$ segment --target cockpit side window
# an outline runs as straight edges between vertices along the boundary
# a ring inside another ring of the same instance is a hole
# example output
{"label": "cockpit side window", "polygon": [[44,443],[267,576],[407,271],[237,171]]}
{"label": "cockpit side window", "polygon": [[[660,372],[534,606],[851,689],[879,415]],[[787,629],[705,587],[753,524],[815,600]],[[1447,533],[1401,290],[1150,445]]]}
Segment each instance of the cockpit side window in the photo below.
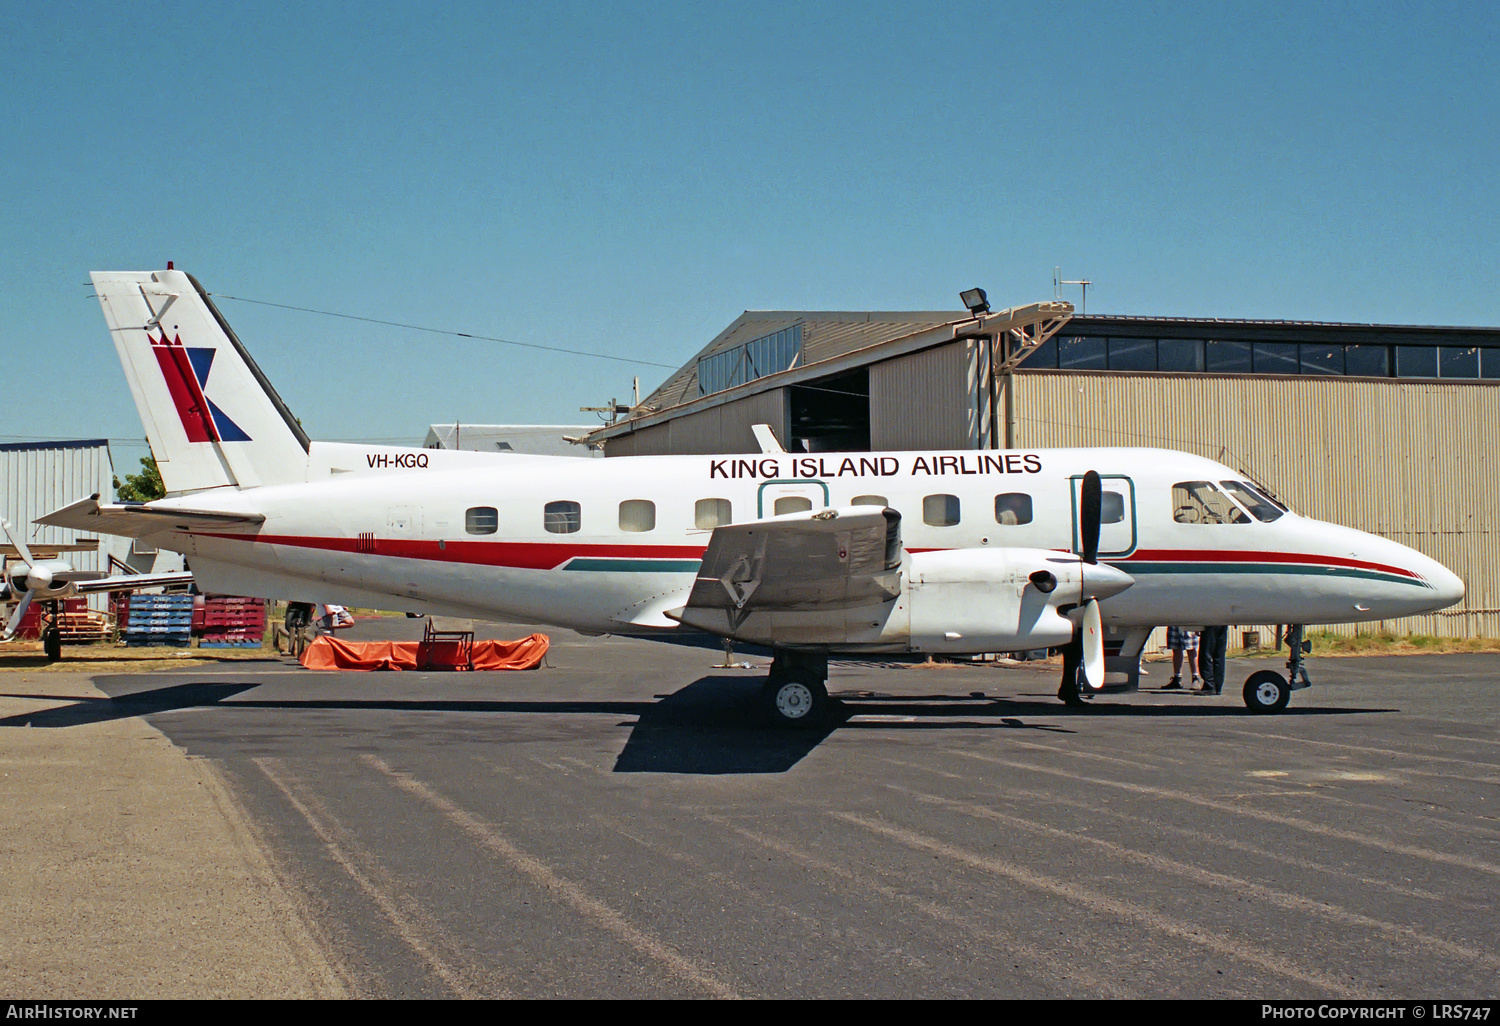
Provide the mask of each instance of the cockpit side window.
{"label": "cockpit side window", "polygon": [[1173,518],[1177,523],[1196,524],[1232,524],[1251,523],[1250,518],[1210,481],[1177,483],[1172,489]]}
{"label": "cockpit side window", "polygon": [[1246,482],[1232,481],[1222,481],[1221,486],[1257,519],[1263,522],[1270,522],[1279,518],[1284,511],[1274,505]]}

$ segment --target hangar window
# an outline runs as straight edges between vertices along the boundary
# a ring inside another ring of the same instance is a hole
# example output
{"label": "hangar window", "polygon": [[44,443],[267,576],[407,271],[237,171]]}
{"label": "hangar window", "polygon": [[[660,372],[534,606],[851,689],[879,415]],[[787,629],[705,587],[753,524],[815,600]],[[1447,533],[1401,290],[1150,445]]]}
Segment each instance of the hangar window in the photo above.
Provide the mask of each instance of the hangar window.
{"label": "hangar window", "polygon": [[1482,348],[1481,353],[1481,360],[1480,373],[1481,377],[1489,379],[1500,379],[1500,348]]}
{"label": "hangar window", "polygon": [[1480,353],[1478,347],[1453,347],[1445,346],[1439,348],[1439,375],[1444,378],[1479,378]]}
{"label": "hangar window", "polygon": [[620,530],[627,532],[648,532],[654,530],[656,523],[656,509],[653,501],[638,499],[636,500],[625,500],[620,503],[618,521]]}
{"label": "hangar window", "polygon": [[923,520],[928,526],[943,527],[957,525],[960,520],[960,501],[957,496],[949,494],[936,494],[923,497]]}
{"label": "hangar window", "polygon": [[1157,371],[1157,343],[1155,339],[1133,338],[1111,338],[1108,342],[1108,366],[1111,370],[1134,371]]}
{"label": "hangar window", "polygon": [[1251,373],[1254,369],[1252,357],[1252,344],[1248,342],[1220,340],[1207,340],[1205,364],[1208,371],[1212,373]]}
{"label": "hangar window", "polygon": [[1250,518],[1229,500],[1227,496],[1209,481],[1179,483],[1173,486],[1172,493],[1173,518],[1177,523],[1192,524],[1203,524],[1250,523]]}
{"label": "hangar window", "polygon": [[748,342],[725,351],[701,358],[697,363],[697,376],[701,394],[706,395],[725,390],[789,368],[793,365],[802,351],[803,337],[803,325],[797,323],[787,328]]}
{"label": "hangar window", "polygon": [[1396,375],[1400,377],[1437,377],[1437,351],[1436,347],[1416,346],[1396,346]]}
{"label": "hangar window", "polygon": [[695,526],[699,529],[710,530],[718,526],[725,525],[732,523],[732,506],[730,500],[721,498],[709,498],[698,500],[695,505]]}
{"label": "hangar window", "polygon": [[1063,369],[1104,370],[1107,366],[1107,340],[1099,337],[1069,337],[1057,339],[1058,366]]}
{"label": "hangar window", "polygon": [[1265,374],[1294,375],[1299,372],[1299,362],[1298,345],[1294,343],[1280,343],[1258,342],[1253,344],[1253,352],[1254,374]]}
{"label": "hangar window", "polygon": [[465,525],[467,533],[479,535],[495,534],[498,529],[498,513],[496,507],[473,507],[466,510],[465,519]]}
{"label": "hangar window", "polygon": [[1388,346],[1383,345],[1347,345],[1345,349],[1345,374],[1352,376],[1375,377],[1389,377],[1390,367]]}
{"label": "hangar window", "polygon": [[865,505],[885,507],[889,505],[887,497],[879,495],[860,495],[854,497],[851,501],[851,505]]}
{"label": "hangar window", "polygon": [[579,503],[574,501],[554,501],[546,504],[544,508],[544,527],[547,532],[561,534],[578,532],[581,527],[581,508]]}
{"label": "hangar window", "polygon": [[1345,347],[1341,345],[1325,344],[1301,344],[1299,348],[1300,352],[1300,369],[1303,374],[1314,375],[1343,375],[1345,371]]}
{"label": "hangar window", "polygon": [[775,499],[773,506],[773,514],[778,516],[791,513],[804,512],[812,509],[812,500],[804,496],[785,496]]}
{"label": "hangar window", "polygon": [[1168,372],[1202,373],[1205,368],[1204,341],[1199,339],[1161,339],[1158,344],[1158,370]]}
{"label": "hangar window", "polygon": [[1032,496],[1024,493],[1006,493],[995,496],[995,515],[997,523],[1004,525],[1019,525],[1031,523],[1033,518]]}

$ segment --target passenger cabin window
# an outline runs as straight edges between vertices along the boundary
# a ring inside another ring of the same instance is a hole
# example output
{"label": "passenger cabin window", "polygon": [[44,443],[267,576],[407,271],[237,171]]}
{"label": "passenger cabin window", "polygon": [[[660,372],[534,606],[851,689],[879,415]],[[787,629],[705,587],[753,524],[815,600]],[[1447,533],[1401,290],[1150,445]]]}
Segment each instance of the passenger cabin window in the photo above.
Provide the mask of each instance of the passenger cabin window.
{"label": "passenger cabin window", "polygon": [[473,507],[466,510],[465,519],[465,525],[467,533],[478,535],[485,535],[497,533],[498,527],[498,515],[496,507]]}
{"label": "passenger cabin window", "polygon": [[1257,519],[1263,522],[1271,522],[1280,517],[1283,511],[1246,482],[1232,481],[1222,481],[1221,486]]}
{"label": "passenger cabin window", "polygon": [[654,502],[650,500],[639,499],[622,501],[619,506],[619,529],[625,532],[648,532],[654,530],[656,523],[656,510]]}
{"label": "passenger cabin window", "polygon": [[1021,525],[1031,523],[1033,519],[1033,507],[1031,495],[1024,493],[1008,493],[995,496],[995,517],[998,524],[1005,525]]}
{"label": "passenger cabin window", "polygon": [[923,520],[926,525],[938,527],[954,526],[960,522],[960,501],[957,496],[949,494],[937,494],[923,497]]}
{"label": "passenger cabin window", "polygon": [[804,496],[783,496],[775,500],[773,506],[774,515],[778,515],[807,511],[812,509],[812,500]]}
{"label": "passenger cabin window", "polygon": [[732,523],[732,506],[730,500],[721,498],[710,498],[698,500],[695,505],[695,526],[699,529],[711,530],[715,527]]}
{"label": "passenger cabin window", "polygon": [[887,497],[879,495],[860,495],[854,497],[851,501],[850,505],[865,505],[885,507],[889,505]]}
{"label": "passenger cabin window", "polygon": [[547,503],[544,508],[544,527],[547,532],[561,534],[579,532],[581,525],[581,508],[579,503],[574,501],[557,501]]}
{"label": "passenger cabin window", "polygon": [[1249,517],[1241,510],[1221,491],[1211,482],[1181,482],[1172,487],[1173,518],[1177,523],[1196,524],[1238,524],[1251,522]]}

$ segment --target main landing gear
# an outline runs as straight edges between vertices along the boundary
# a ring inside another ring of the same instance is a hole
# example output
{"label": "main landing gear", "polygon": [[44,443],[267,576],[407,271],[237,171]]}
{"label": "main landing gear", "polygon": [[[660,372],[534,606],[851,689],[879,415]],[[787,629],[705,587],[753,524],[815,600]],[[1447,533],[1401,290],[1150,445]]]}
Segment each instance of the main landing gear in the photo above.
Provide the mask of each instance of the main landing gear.
{"label": "main landing gear", "polygon": [[1253,712],[1259,714],[1279,713],[1287,707],[1292,691],[1309,687],[1311,683],[1307,675],[1303,656],[1311,650],[1311,643],[1303,640],[1304,625],[1290,625],[1285,636],[1290,653],[1285,677],[1273,670],[1257,671],[1246,680],[1243,695],[1246,706]]}
{"label": "main landing gear", "polygon": [[760,708],[773,724],[784,727],[811,728],[822,725],[827,718],[829,701],[826,686],[828,665],[827,653],[778,649],[774,653],[769,675],[760,695]]}

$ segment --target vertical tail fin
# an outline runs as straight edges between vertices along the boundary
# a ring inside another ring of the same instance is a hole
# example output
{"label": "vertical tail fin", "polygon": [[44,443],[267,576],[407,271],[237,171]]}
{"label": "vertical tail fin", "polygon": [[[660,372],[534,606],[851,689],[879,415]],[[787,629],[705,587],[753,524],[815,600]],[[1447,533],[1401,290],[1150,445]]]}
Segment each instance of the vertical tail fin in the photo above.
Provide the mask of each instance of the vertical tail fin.
{"label": "vertical tail fin", "polygon": [[306,480],[309,439],[194,277],[172,269],[152,272],[92,272],[93,282],[162,477],[169,492],[178,493],[228,486],[244,488]]}

